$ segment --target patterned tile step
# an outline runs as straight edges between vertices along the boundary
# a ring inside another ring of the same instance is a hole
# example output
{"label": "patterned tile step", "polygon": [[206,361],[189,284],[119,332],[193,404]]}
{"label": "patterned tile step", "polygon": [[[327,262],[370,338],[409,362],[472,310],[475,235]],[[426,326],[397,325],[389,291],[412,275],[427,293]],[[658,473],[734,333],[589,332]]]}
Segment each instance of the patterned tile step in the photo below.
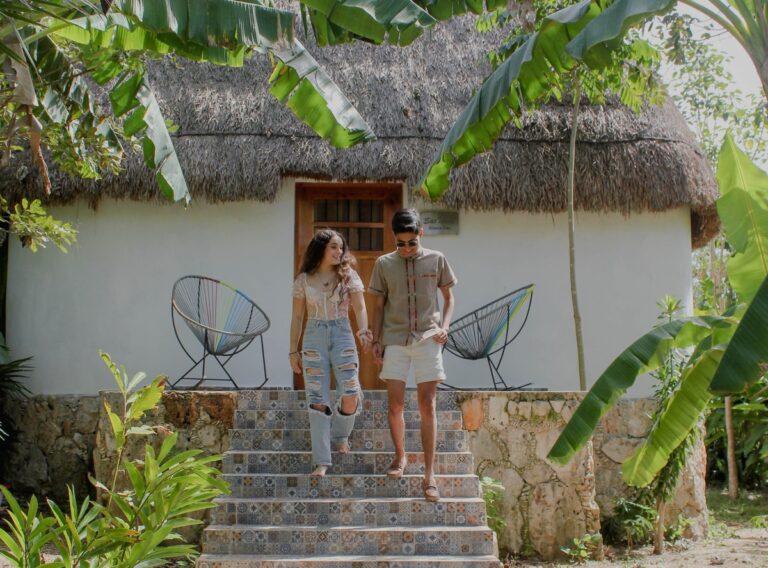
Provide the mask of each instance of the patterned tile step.
{"label": "patterned tile step", "polygon": [[[282,497],[299,499],[314,498],[372,498],[395,497],[423,498],[421,486],[423,479],[422,475],[405,475],[399,479],[390,479],[383,475],[361,475],[357,474],[339,475],[330,475],[320,478],[307,475],[277,474],[265,475],[225,474],[220,477],[229,484],[231,491],[230,498],[269,498]],[[446,476],[436,475],[436,481],[442,498],[459,497],[480,497],[479,478],[473,474]]]}
{"label": "patterned tile step", "polygon": [[[274,409],[268,410],[236,410],[235,415],[234,428],[239,429],[309,429],[309,420],[306,408],[301,409],[289,410]],[[364,408],[356,418],[355,423],[355,429],[388,429],[387,408],[375,408],[373,404],[367,405],[371,408],[365,408],[366,404],[364,401]],[[445,430],[462,430],[462,412],[446,410],[437,412],[438,429]],[[420,429],[420,418],[418,410],[405,410],[404,416],[407,429]]]}
{"label": "patterned tile step", "polygon": [[[296,451],[311,451],[310,430],[253,430],[235,429],[230,431],[230,449],[237,451],[264,450],[275,451],[283,450]],[[367,429],[353,431],[350,437],[350,446],[353,451],[380,451],[393,452],[394,448],[389,429]],[[468,450],[467,432],[463,430],[454,431],[438,431],[436,438],[437,452],[460,452]],[[422,447],[420,430],[406,429],[405,434],[405,451],[420,452]]]}
{"label": "patterned tile step", "polygon": [[305,557],[236,555],[224,555],[202,554],[197,561],[197,568],[355,568],[494,568],[500,568],[501,564],[496,556],[446,556],[412,557],[378,555],[374,556],[330,556],[309,558]]}
{"label": "patterned tile step", "polygon": [[[303,390],[298,391],[288,390],[240,390],[238,394],[238,410],[289,410],[306,408],[305,394]],[[387,410],[387,392],[382,390],[376,391],[364,391],[364,408]],[[460,410],[456,401],[456,393],[451,391],[437,391],[437,410]],[[417,395],[415,390],[407,390],[405,398],[406,410],[418,410],[417,403]]]}
{"label": "patterned tile step", "polygon": [[[311,452],[235,451],[229,451],[224,454],[222,469],[224,473],[256,474],[283,473],[295,473],[308,474],[313,468]],[[385,474],[393,458],[393,454],[381,452],[353,451],[347,454],[334,453],[332,457],[333,464],[328,471],[334,474]],[[466,474],[474,472],[472,453],[467,452],[442,452],[435,455],[435,474]],[[423,453],[408,453],[407,460],[406,473],[415,474],[423,473],[424,468]]]}
{"label": "patterned tile step", "polygon": [[486,522],[485,502],[480,498],[445,498],[435,503],[413,498],[345,499],[328,498],[322,499],[236,499],[226,497],[216,499],[217,506],[212,512],[210,523],[220,525],[262,525],[363,526],[484,526]]}
{"label": "patterned tile step", "polygon": [[497,555],[497,547],[494,533],[488,527],[343,527],[322,529],[309,526],[300,527],[262,526],[256,527],[239,525],[231,526],[211,525],[203,531],[202,549],[203,553],[306,555],[330,555],[347,554],[370,555],[405,555],[409,556],[436,555]]}

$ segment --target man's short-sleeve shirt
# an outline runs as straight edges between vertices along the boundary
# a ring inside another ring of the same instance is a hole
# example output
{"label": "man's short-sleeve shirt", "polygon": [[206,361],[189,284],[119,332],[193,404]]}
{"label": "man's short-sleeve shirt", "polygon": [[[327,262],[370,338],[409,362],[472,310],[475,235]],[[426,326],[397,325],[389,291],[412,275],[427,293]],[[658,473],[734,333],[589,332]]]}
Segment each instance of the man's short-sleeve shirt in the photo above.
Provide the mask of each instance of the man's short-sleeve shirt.
{"label": "man's short-sleeve shirt", "polygon": [[444,255],[438,251],[421,248],[417,254],[408,258],[401,257],[396,251],[379,257],[375,263],[369,287],[369,292],[386,296],[382,339],[383,345],[407,345],[431,337],[440,329],[441,315],[438,304],[437,294],[438,288],[454,286],[457,280]]}

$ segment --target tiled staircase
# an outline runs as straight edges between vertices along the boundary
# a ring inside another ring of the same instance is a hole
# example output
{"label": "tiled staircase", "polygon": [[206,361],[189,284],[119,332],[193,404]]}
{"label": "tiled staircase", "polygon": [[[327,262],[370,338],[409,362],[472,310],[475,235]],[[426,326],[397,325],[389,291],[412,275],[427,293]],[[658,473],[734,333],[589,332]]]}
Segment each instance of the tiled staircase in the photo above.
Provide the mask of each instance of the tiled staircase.
{"label": "tiled staircase", "polygon": [[350,440],[351,452],[345,455],[333,452],[333,465],[323,479],[308,476],[312,468],[308,417],[303,391],[265,390],[240,392],[230,450],[224,457],[223,474],[233,493],[220,499],[203,536],[203,553],[197,563],[198,568],[282,568],[309,567],[338,568],[387,568],[466,567],[499,568],[496,537],[486,524],[486,512],[454,393],[437,392],[438,426],[436,476],[442,499],[436,503],[425,502],[421,489],[423,466],[415,391],[407,391],[405,419],[408,462],[403,478],[395,481],[384,474],[394,455],[388,428],[386,392],[366,390],[364,405]]}

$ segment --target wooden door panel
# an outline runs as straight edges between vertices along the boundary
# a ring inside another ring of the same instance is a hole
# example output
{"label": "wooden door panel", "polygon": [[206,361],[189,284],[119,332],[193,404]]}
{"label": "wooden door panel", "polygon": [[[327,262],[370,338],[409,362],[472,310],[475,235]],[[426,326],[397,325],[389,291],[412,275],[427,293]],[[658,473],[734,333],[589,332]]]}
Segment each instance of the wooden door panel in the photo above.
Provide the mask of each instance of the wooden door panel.
{"label": "wooden door panel", "polygon": [[[294,278],[298,273],[303,253],[316,230],[327,227],[336,230],[344,235],[349,247],[357,262],[356,269],[367,289],[375,261],[380,255],[394,250],[394,237],[390,228],[390,221],[394,212],[402,206],[402,184],[395,183],[299,183],[296,187],[295,263]],[[378,368],[374,365],[371,353],[360,353],[360,379],[363,389],[382,389],[386,386],[378,377]],[[303,376],[294,374],[294,389],[304,389]],[[372,318],[372,299],[365,293],[365,299],[370,325]],[[354,315],[351,311],[350,316],[355,332],[357,328]]]}

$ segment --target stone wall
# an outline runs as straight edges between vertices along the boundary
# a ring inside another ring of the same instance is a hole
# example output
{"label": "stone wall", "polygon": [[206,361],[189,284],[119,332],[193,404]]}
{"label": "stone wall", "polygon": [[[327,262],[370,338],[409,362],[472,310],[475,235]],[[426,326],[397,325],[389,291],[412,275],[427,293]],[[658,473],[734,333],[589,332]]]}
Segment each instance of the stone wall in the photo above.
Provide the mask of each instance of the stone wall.
{"label": "stone wall", "polygon": [[11,437],[1,450],[0,461],[0,474],[4,483],[9,484],[12,490],[34,493],[40,496],[49,496],[60,504],[67,500],[67,485],[73,486],[78,497],[93,493],[86,474],[93,469],[93,452],[96,442],[96,431],[99,413],[99,400],[97,396],[58,396],[38,396],[28,400],[2,400],[4,414],[11,420],[3,426],[10,431]]}
{"label": "stone wall", "polygon": [[492,477],[501,481],[505,488],[502,511],[507,524],[499,539],[500,550],[519,555],[537,555],[549,560],[560,554],[560,548],[573,538],[600,531],[599,509],[595,499],[596,489],[592,446],[591,442],[565,466],[554,464],[545,458],[567,420],[581,399],[579,393],[521,392],[472,392],[459,394],[465,427],[470,433],[469,447],[474,455],[477,475]]}

